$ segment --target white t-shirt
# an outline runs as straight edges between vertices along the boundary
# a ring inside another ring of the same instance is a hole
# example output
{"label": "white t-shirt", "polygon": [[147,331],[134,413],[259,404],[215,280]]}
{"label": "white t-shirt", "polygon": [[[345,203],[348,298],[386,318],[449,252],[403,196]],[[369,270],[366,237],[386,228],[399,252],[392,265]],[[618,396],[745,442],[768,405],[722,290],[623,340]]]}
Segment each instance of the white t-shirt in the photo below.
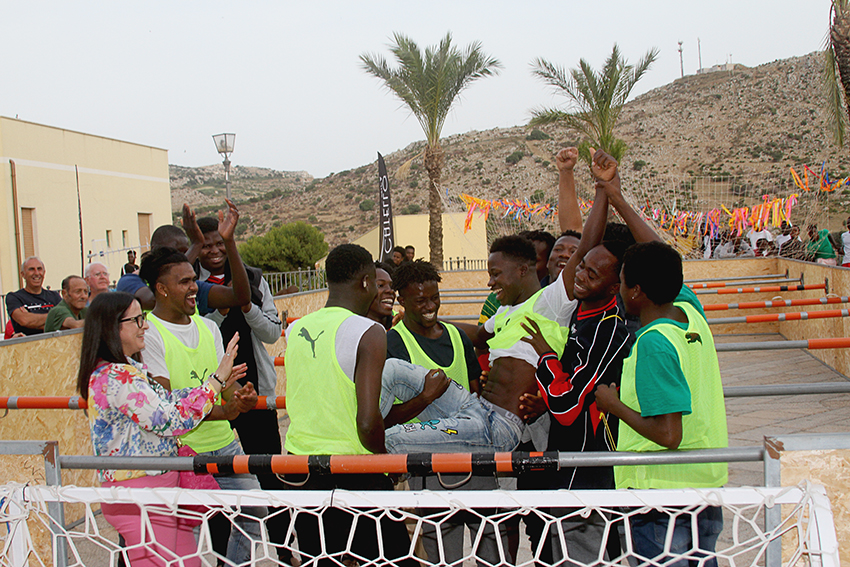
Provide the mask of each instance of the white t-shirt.
{"label": "white t-shirt", "polygon": [[[345,320],[338,329],[335,339],[335,347],[337,360],[342,370],[349,379],[354,382],[358,348],[363,335],[373,326],[379,324],[369,318],[358,315],[353,315]],[[288,326],[285,332],[287,342],[289,339],[289,334],[292,327]]]}
{"label": "white t-shirt", "polygon": [[758,240],[763,238],[771,242],[774,240],[773,236],[771,232],[765,228],[764,230],[756,232],[752,229],[748,232],[747,237],[750,242],[752,248],[756,250]]}
{"label": "white t-shirt", "polygon": [[[563,281],[563,271],[555,281],[544,288],[533,309],[535,313],[554,321],[563,327],[568,327],[573,314],[579,303],[577,300],[569,300]],[[526,361],[533,367],[537,367],[539,356],[531,345],[523,341],[519,341],[508,349],[491,349],[489,356],[491,365],[497,359],[503,357],[510,357]],[[502,313],[511,313],[520,307],[523,303],[515,305],[503,305],[497,310],[496,314],[484,323],[484,329],[489,333],[494,333],[496,316]]]}
{"label": "white t-shirt", "polygon": [[[146,364],[151,375],[170,378],[169,372],[165,362],[165,349],[164,342],[160,333],[156,326],[151,323],[145,333],[145,348],[141,352],[143,362]],[[184,345],[192,349],[198,346],[200,335],[194,319],[188,324],[184,325],[167,322],[150,313],[148,317],[155,318]],[[223,340],[218,327],[214,322],[207,319],[201,318],[210,330],[214,339],[217,358],[220,362],[224,355]]]}
{"label": "white t-shirt", "polygon": [[791,240],[791,238],[790,234],[788,235],[781,234],[775,237],[775,243],[778,251],[780,249],[782,245]]}

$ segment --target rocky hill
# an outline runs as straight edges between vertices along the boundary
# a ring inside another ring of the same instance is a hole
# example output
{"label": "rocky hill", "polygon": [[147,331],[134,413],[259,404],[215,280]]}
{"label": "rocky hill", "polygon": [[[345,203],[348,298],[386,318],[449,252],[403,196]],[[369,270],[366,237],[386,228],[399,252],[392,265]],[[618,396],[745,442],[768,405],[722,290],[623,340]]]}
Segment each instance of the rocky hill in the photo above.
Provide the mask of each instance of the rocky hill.
{"label": "rocky hill", "polygon": [[[749,205],[772,188],[757,180],[776,179],[787,186],[790,182],[789,167],[818,166],[825,160],[832,177],[849,175],[850,157],[846,149],[837,149],[829,132],[820,86],[821,58],[816,53],[753,67],[688,76],[639,96],[625,106],[618,125],[618,133],[630,147],[621,167],[625,176],[636,186],[656,188],[649,200],[664,200],[671,185],[654,180],[676,178],[673,193],[685,186],[688,202],[677,201],[677,206],[719,206],[709,201],[722,197],[727,205]],[[303,220],[321,228],[331,246],[350,240],[372,228],[377,220],[377,164],[373,163],[315,180],[305,172],[281,172],[262,168],[234,167],[232,189],[246,220],[241,238],[263,233],[277,223]],[[442,140],[447,155],[442,182],[451,200],[463,192],[482,198],[518,197],[553,203],[556,198],[557,173],[552,158],[559,148],[579,142],[577,133],[556,126],[543,128],[543,136],[523,126],[457,134]],[[195,168],[171,166],[172,202],[176,211],[185,200],[202,211],[211,210],[224,194],[223,169],[220,165]],[[392,180],[395,214],[425,212],[427,205],[427,178],[419,156],[425,142],[418,142],[385,157],[391,176],[406,161],[414,158],[408,175],[402,180]],[[850,191],[835,197],[829,206],[840,216],[850,202]],[[587,175],[579,175],[580,191],[588,194],[590,187]],[[706,187],[695,180],[709,180],[708,190],[700,193],[693,187]]]}

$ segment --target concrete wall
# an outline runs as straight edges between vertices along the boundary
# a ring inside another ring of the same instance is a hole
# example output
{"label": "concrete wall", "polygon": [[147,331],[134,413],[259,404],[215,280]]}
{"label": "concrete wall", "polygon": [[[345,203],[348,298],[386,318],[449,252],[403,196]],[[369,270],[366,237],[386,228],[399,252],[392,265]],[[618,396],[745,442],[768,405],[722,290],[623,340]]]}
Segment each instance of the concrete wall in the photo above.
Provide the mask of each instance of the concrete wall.
{"label": "concrete wall", "polygon": [[[465,213],[445,213],[442,215],[444,259],[454,258],[487,259],[488,253],[485,222],[473,222],[470,230],[464,234]],[[396,245],[404,246],[413,245],[415,249],[415,257],[429,259],[430,251],[428,239],[429,223],[427,213],[417,215],[396,215],[393,219]],[[376,260],[379,256],[379,228],[377,227],[352,242],[365,247]]]}
{"label": "concrete wall", "polygon": [[[0,292],[5,293],[19,289],[18,276],[20,269],[16,251],[15,216],[12,194],[12,162],[14,162],[19,208],[34,208],[34,237],[36,253],[46,264],[45,284],[57,290],[64,276],[81,273],[90,252],[99,255],[91,260],[107,264],[112,281],[119,279],[121,266],[126,262],[126,248],[140,249],[138,213],[150,214],[150,230],[171,222],[170,193],[167,150],[6,118],[0,116]],[[111,231],[111,246],[106,246],[107,230]],[[82,218],[82,243],[80,232],[80,214]]]}

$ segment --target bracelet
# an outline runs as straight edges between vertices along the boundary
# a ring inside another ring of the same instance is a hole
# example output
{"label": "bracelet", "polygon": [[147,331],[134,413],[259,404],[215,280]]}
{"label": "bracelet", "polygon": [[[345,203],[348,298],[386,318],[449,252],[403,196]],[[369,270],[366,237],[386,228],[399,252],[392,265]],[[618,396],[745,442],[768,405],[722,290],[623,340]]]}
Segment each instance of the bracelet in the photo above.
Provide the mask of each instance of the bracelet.
{"label": "bracelet", "polygon": [[215,379],[219,384],[222,390],[223,389],[224,389],[226,385],[226,381],[221,380],[221,378],[216,374],[218,373],[213,373],[210,377],[210,379]]}

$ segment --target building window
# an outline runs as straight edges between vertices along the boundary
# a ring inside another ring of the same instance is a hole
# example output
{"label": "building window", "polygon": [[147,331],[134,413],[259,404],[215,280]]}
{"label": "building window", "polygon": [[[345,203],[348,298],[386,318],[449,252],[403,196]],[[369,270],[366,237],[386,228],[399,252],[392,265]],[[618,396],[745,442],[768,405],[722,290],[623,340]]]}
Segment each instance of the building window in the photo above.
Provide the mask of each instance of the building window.
{"label": "building window", "polygon": [[122,248],[127,248],[128,246],[128,231],[126,230],[122,230]]}
{"label": "building window", "polygon": [[110,230],[106,230],[106,243],[107,249],[111,249],[112,247],[112,231]]}

